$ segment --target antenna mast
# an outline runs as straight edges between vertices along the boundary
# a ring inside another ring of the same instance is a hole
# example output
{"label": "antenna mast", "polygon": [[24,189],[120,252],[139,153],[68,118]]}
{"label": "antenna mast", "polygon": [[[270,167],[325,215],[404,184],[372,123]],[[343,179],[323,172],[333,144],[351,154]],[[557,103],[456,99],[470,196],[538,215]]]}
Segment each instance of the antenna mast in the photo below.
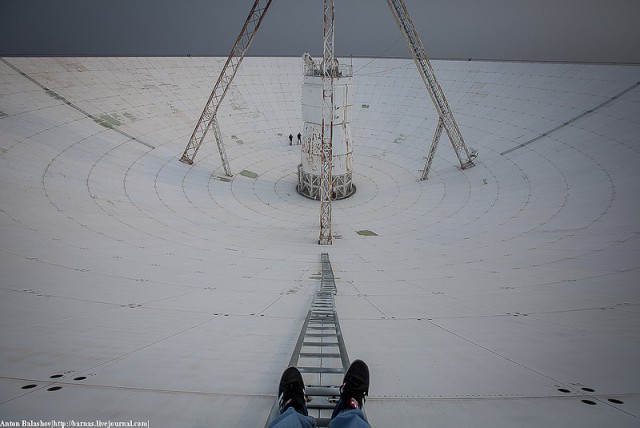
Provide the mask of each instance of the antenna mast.
{"label": "antenna mast", "polygon": [[324,28],[322,74],[323,91],[322,108],[322,151],[320,197],[321,204],[320,215],[320,230],[319,245],[332,245],[331,220],[332,178],[332,144],[334,101],[334,76],[337,71],[334,54],[334,0],[324,0]]}

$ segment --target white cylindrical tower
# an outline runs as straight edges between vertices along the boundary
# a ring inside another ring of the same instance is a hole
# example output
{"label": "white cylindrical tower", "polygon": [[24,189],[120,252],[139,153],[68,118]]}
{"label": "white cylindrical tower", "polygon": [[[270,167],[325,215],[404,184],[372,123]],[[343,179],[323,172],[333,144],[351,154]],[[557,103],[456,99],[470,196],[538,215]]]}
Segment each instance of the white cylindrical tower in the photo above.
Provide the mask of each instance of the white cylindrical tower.
{"label": "white cylindrical tower", "polygon": [[[322,160],[322,116],[323,86],[322,82],[321,65],[313,60],[309,54],[305,53],[303,57],[304,61],[304,77],[302,89],[302,115],[304,122],[301,149],[301,162],[298,168],[298,180],[297,191],[303,196],[314,199],[320,199],[320,184]],[[357,190],[352,181],[352,144],[350,127],[352,79],[352,66],[339,65],[337,75],[334,79],[334,102],[332,140],[332,199],[342,199],[350,196]]]}

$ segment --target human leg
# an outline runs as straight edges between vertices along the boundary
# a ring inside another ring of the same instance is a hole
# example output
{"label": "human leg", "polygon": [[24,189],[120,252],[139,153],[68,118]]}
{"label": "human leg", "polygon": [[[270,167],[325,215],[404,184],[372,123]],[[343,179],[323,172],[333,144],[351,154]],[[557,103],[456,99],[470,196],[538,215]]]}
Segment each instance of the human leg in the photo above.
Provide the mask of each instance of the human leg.
{"label": "human leg", "polygon": [[268,428],[315,428],[316,426],[315,420],[312,417],[303,415],[304,414],[299,413],[292,407],[288,407],[283,413],[271,422]]}
{"label": "human leg", "polygon": [[269,428],[311,428],[316,427],[315,420],[308,415],[305,398],[304,383],[301,373],[294,367],[290,367],[283,372],[280,382],[278,393],[278,403],[280,412],[280,416],[275,419],[270,423]]}
{"label": "human leg", "polygon": [[337,414],[331,421],[328,427],[331,428],[371,428],[371,426],[368,422],[364,414],[361,409],[346,409]]}
{"label": "human leg", "polygon": [[355,360],[351,365],[345,374],[342,386],[340,388],[340,399],[333,412],[329,428],[371,428],[362,410],[369,387],[369,373],[368,366],[362,360]]}

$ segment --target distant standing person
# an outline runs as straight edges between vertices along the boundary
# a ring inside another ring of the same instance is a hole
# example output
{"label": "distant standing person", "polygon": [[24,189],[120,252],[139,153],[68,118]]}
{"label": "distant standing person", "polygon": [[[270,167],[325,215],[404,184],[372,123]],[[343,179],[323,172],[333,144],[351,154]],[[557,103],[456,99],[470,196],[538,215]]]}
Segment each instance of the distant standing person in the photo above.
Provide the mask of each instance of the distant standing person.
{"label": "distant standing person", "polygon": [[290,146],[292,145],[293,136],[291,133],[289,136]]}
{"label": "distant standing person", "polygon": [[297,144],[300,145],[301,143],[301,135],[300,131],[297,135]]}

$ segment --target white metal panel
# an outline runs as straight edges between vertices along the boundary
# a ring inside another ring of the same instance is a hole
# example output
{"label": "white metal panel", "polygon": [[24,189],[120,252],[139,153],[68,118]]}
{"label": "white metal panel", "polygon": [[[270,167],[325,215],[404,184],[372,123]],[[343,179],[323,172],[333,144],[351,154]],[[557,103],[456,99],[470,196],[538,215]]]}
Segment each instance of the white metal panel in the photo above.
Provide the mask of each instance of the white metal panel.
{"label": "white metal panel", "polygon": [[[226,181],[214,144],[204,145],[192,168],[175,159],[201,108],[202,92],[219,73],[223,58],[11,58],[4,59],[52,90],[48,93],[0,60],[0,322],[0,410],[3,420],[150,420],[152,426],[263,426],[318,281],[321,254],[317,243],[318,205],[294,192],[300,148],[289,146],[288,137],[302,129],[300,60],[295,58],[246,58],[219,116],[228,154],[238,173]],[[508,154],[500,154],[571,119],[640,82],[639,66],[433,61],[467,141],[484,154],[475,168],[460,173],[453,152],[440,149],[429,182],[416,181],[437,122],[418,93],[423,85],[408,59],[354,59],[353,137],[355,195],[334,204],[331,258],[338,289],[336,301],[349,355],[369,362],[372,376],[367,412],[373,426],[516,426],[636,426],[639,415],[640,295],[640,210],[637,136],[640,131],[640,89],[634,88],[589,115]],[[132,140],[73,108],[103,120],[118,119],[117,129],[137,138]]]}

